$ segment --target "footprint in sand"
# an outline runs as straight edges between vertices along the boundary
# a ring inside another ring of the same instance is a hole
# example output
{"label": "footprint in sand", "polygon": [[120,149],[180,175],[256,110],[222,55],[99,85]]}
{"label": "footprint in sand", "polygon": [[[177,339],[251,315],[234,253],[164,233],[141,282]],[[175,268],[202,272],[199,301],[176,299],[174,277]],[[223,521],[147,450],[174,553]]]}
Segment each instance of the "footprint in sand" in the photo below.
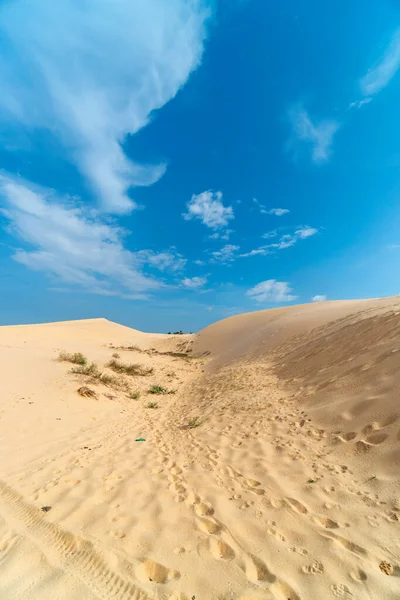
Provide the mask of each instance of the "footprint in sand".
{"label": "footprint in sand", "polygon": [[211,520],[202,518],[197,520],[197,523],[199,530],[207,534],[212,534],[210,535],[217,534],[220,530],[221,528],[219,524]]}
{"label": "footprint in sand", "polygon": [[323,527],[327,529],[335,529],[339,528],[339,524],[335,521],[327,517],[323,516],[316,516],[315,519],[316,523]]}
{"label": "footprint in sand", "polygon": [[150,559],[146,558],[142,562],[136,570],[136,574],[139,580],[144,581],[149,581],[157,583],[166,583],[172,580],[180,578],[180,574],[178,571],[170,570],[158,563]]}
{"label": "footprint in sand", "polygon": [[366,438],[368,443],[374,445],[378,445],[382,443],[388,438],[388,434],[381,432],[382,433],[377,433],[370,436]]}
{"label": "footprint in sand", "polygon": [[250,555],[245,558],[245,572],[248,580],[254,583],[264,582],[265,581],[271,584],[276,581],[276,577],[261,560],[253,556]]}
{"label": "footprint in sand", "polygon": [[341,434],[338,435],[338,439],[343,442],[348,442],[354,440],[357,435],[357,433],[355,432],[349,432]]}
{"label": "footprint in sand", "polygon": [[299,514],[308,514],[308,510],[302,503],[295,499],[294,498],[286,497],[285,499],[290,508],[291,508],[296,512]]}
{"label": "footprint in sand", "polygon": [[201,517],[204,516],[211,515],[214,513],[214,509],[210,506],[204,503],[199,503],[195,505],[195,511],[197,515]]}
{"label": "footprint in sand", "polygon": [[306,574],[308,574],[315,575],[324,573],[324,568],[323,564],[317,561],[316,561],[311,565],[306,565],[302,567],[302,572]]}
{"label": "footprint in sand", "polygon": [[215,559],[220,560],[228,561],[234,558],[235,555],[233,550],[228,544],[221,540],[216,538],[210,538],[210,551]]}
{"label": "footprint in sand", "polygon": [[363,556],[367,555],[366,549],[351,541],[347,539],[332,532],[321,534],[323,536],[331,539],[338,542],[342,546],[347,550],[358,556]]}
{"label": "footprint in sand", "polygon": [[362,582],[367,580],[367,574],[362,570],[358,568],[356,570],[350,573],[351,578],[355,581],[358,582]]}
{"label": "footprint in sand", "polygon": [[350,600],[353,596],[353,595],[347,586],[343,584],[332,584],[330,588],[334,596],[340,598],[347,600]]}

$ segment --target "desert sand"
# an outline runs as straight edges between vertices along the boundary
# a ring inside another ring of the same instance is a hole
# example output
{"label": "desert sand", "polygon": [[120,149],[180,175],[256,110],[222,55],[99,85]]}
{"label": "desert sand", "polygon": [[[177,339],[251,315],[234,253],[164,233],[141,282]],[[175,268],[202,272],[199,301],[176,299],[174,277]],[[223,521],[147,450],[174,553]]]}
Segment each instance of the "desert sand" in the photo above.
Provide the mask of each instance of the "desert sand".
{"label": "desert sand", "polygon": [[[101,319],[0,328],[1,389],[0,404],[0,600],[164,600],[326,600],[400,599],[400,297],[386,299],[319,303],[243,314],[213,324],[196,335],[150,335]],[[80,352],[98,367],[88,374],[70,372],[78,365],[58,360],[59,354]],[[121,372],[120,364],[140,364],[133,373]],[[151,386],[161,386],[163,393],[149,394]],[[114,358],[114,370],[106,365]]]}

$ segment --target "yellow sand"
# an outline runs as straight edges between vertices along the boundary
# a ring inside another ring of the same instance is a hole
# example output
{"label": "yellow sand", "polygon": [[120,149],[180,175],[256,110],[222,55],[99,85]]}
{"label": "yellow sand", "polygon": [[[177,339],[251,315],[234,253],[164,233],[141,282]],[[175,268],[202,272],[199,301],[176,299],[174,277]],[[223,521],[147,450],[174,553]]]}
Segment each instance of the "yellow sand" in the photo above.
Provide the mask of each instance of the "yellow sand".
{"label": "yellow sand", "polygon": [[[245,314],[216,323],[193,337],[146,334],[102,319],[0,328],[1,391],[0,408],[0,600],[246,599],[251,600],[400,599],[400,397],[400,297],[378,300],[321,303]],[[82,353],[105,373],[116,375],[104,365],[118,352],[120,361],[154,368],[148,376],[118,374],[116,386],[71,373],[72,364],[56,360],[61,351]],[[177,393],[152,395],[147,390],[155,384]],[[76,390],[85,385],[95,392],[95,397],[81,396]],[[193,358],[164,354],[188,352]],[[130,398],[130,392],[141,392],[139,399]],[[158,408],[147,408],[149,402],[157,402]],[[139,349],[116,349],[130,345]]]}

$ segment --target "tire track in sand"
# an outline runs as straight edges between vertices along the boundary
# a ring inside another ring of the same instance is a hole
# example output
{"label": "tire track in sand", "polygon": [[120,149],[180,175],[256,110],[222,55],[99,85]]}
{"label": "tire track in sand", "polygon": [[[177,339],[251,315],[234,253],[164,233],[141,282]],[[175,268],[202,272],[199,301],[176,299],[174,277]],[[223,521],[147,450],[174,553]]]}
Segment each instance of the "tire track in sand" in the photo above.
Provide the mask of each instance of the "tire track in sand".
{"label": "tire track in sand", "polygon": [[150,600],[149,596],[135,584],[128,580],[123,578],[107,566],[104,560],[95,550],[92,543],[72,534],[56,525],[45,521],[39,510],[24,502],[20,495],[11,488],[4,482],[0,480],[0,513],[8,525],[19,534],[31,540],[42,551],[49,563],[75,576],[102,600]]}

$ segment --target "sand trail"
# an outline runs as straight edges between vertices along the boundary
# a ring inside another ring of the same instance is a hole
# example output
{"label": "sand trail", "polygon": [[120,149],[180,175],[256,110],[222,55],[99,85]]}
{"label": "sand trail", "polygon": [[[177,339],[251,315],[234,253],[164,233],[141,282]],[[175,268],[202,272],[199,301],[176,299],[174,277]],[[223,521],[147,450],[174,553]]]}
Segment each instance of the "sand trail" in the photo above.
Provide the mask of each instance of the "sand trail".
{"label": "sand trail", "polygon": [[[229,326],[229,319],[203,331],[199,336],[153,336],[100,320],[1,329],[0,351],[6,374],[0,415],[2,464],[0,470],[0,599],[177,599],[306,600],[316,598],[395,599],[400,596],[400,500],[398,472],[400,417],[397,399],[397,336],[399,300],[393,299],[315,308],[290,307],[273,314],[242,315]],[[151,375],[129,379],[129,386],[142,395],[133,400],[126,388],[110,387],[70,373],[71,365],[55,361],[60,350],[81,352],[103,368],[116,352],[121,361],[153,368]],[[234,329],[238,342],[235,352],[212,327]],[[75,392],[82,383],[96,390],[96,398],[82,397]],[[176,393],[152,396],[147,391],[156,384]],[[181,354],[193,347],[201,358],[186,358]],[[146,408],[155,399],[158,408]]]}

